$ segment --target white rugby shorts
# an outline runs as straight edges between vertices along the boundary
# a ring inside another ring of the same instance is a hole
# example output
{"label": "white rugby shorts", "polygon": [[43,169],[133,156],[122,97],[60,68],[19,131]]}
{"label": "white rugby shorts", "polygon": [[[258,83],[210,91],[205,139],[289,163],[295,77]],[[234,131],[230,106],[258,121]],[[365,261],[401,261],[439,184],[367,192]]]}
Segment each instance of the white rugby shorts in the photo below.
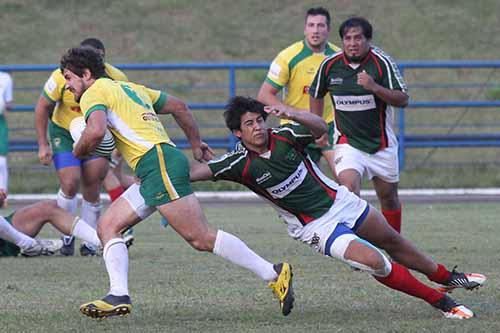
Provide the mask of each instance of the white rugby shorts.
{"label": "white rugby shorts", "polygon": [[156,211],[156,208],[151,206],[146,205],[145,201],[140,192],[140,184],[133,183],[121,196],[121,198],[125,199],[133,210],[137,215],[142,220],[146,218]]}
{"label": "white rugby shorts", "polygon": [[[363,222],[369,210],[368,203],[351,192],[346,187],[342,186],[339,189],[334,203],[329,211],[319,218],[309,223],[298,232],[296,231],[294,238],[309,245],[316,251],[325,255],[337,257],[337,254],[344,253],[348,243],[340,242],[335,242],[341,235],[349,235],[348,240],[356,239],[355,232]],[[332,243],[336,247],[341,247],[338,249],[334,249],[334,253],[330,253]]]}
{"label": "white rugby shorts", "polygon": [[349,169],[354,169],[363,177],[365,174],[369,180],[377,177],[389,183],[395,183],[399,182],[399,172],[398,149],[398,145],[394,146],[388,147],[373,154],[369,154],[353,147],[348,144],[337,144],[334,149],[335,153],[335,165],[336,173],[339,174],[343,171]]}

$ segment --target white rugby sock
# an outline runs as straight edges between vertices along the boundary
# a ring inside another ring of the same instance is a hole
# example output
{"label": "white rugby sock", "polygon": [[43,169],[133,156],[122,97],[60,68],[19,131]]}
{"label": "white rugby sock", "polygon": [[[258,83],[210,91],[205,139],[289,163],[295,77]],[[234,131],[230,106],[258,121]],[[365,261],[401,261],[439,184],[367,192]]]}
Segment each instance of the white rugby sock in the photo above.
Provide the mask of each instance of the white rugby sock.
{"label": "white rugby sock", "polygon": [[128,295],[128,250],[122,238],[114,238],[107,242],[103,251],[103,257],[110,281],[110,287],[109,294],[119,296]]}
{"label": "white rugby sock", "polygon": [[273,265],[255,253],[242,241],[238,238],[221,230],[218,230],[213,251],[213,253],[235,264],[245,268],[253,272],[264,280],[269,281],[275,280],[278,276],[273,267]]}
{"label": "white rugby sock", "polygon": [[95,246],[100,247],[101,245],[100,239],[98,237],[96,230],[94,229],[83,220],[78,217],[76,217],[73,223],[72,230],[72,235],[82,240]]}
{"label": "white rugby sock", "polygon": [[16,229],[4,218],[0,216],[0,238],[8,241],[16,245],[22,249],[25,249],[31,246],[34,246],[37,242],[36,240],[29,236],[21,232]]}
{"label": "white rugby sock", "polygon": [[73,198],[67,196],[62,190],[60,188],[57,194],[57,205],[61,208],[67,211],[71,214],[74,215],[76,214],[77,204],[77,198],[76,196],[72,197]]}
{"label": "white rugby sock", "polygon": [[96,202],[98,203],[93,203],[89,202],[84,199],[82,199],[81,210],[81,218],[89,225],[95,229],[97,228],[98,219],[99,219],[102,207],[102,205],[100,201]]}
{"label": "white rugby sock", "polygon": [[0,156],[0,189],[2,189],[8,192],[8,173],[7,158],[4,156]]}

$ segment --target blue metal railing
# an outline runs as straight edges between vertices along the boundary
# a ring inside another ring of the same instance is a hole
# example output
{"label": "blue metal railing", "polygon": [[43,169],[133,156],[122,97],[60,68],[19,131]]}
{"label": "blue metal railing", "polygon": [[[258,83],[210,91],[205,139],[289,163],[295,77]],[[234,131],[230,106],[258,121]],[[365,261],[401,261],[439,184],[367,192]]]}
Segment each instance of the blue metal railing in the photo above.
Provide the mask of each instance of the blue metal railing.
{"label": "blue metal railing", "polygon": [[[436,135],[410,135],[406,134],[405,108],[399,108],[398,137],[400,145],[399,157],[401,169],[405,164],[405,153],[408,148],[443,147],[490,146],[500,146],[500,137],[497,133],[483,134],[470,134],[456,135],[452,134]],[[218,64],[208,63],[196,63],[174,64],[162,63],[140,64],[114,64],[118,68],[128,71],[143,71],[160,70],[164,71],[189,70],[228,70],[227,82],[228,96],[233,98],[237,93],[236,70],[246,70],[267,69],[270,63],[262,62],[260,63],[222,63]],[[408,61],[399,63],[402,74],[408,69],[441,69],[464,68],[500,68],[500,61]],[[450,101],[411,101],[406,109],[433,108],[500,108],[500,101]],[[27,65],[0,65],[0,71],[15,72],[48,72],[58,68],[57,64],[41,65]],[[209,143],[215,148],[226,148],[234,146],[235,142],[234,136],[230,135],[226,137],[214,138]],[[28,151],[37,149],[35,142],[12,141],[9,146],[12,151]],[[224,103],[217,103],[188,103],[189,107],[194,110],[199,109],[218,110],[224,108]],[[34,110],[34,105],[15,105],[12,111],[29,112]],[[176,143],[182,148],[187,147],[187,142],[183,139],[177,139]]]}

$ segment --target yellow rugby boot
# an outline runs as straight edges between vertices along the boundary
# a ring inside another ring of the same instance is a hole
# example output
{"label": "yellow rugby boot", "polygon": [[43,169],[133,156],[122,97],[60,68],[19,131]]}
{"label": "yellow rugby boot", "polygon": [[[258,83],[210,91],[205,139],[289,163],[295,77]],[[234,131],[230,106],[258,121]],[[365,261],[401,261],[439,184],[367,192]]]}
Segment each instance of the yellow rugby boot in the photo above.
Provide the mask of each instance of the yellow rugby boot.
{"label": "yellow rugby boot", "polygon": [[292,267],[287,263],[281,263],[273,266],[278,275],[277,280],[269,282],[268,286],[273,292],[279,301],[281,310],[283,315],[286,316],[290,313],[293,307],[294,300],[294,296],[292,282],[293,275],[292,271]]}
{"label": "yellow rugby boot", "polygon": [[80,312],[85,315],[92,318],[105,318],[113,316],[123,316],[128,315],[131,311],[132,307],[130,298],[128,295],[120,296],[115,296],[110,294],[100,300],[96,300],[91,302],[86,303],[80,306]]}

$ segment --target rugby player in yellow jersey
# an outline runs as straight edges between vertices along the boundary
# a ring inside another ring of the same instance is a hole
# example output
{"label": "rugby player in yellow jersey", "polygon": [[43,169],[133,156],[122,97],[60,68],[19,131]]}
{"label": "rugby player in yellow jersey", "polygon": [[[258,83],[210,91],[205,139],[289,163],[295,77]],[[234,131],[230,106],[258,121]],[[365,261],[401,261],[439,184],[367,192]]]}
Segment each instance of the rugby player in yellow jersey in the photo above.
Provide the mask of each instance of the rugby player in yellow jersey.
{"label": "rugby player in yellow jersey", "polygon": [[[39,148],[38,155],[42,164],[48,165],[53,160],[60,186],[57,196],[57,201],[59,206],[74,215],[77,208],[77,200],[76,196],[81,182],[83,199],[81,209],[82,218],[88,223],[95,228],[99,217],[102,206],[100,202],[100,191],[101,185],[108,171],[108,160],[102,157],[91,156],[85,159],[78,159],[72,153],[74,142],[69,131],[70,124],[73,119],[82,115],[79,105],[70,91],[66,89],[64,78],[60,70],[56,69],[46,82],[42,93],[35,108],[36,128]],[[104,45],[99,39],[89,38],[82,41],[80,45],[97,49],[104,58],[105,52]],[[105,64],[106,76],[116,80],[127,81],[125,74],[109,64]],[[66,235],[63,239],[64,245],[60,252],[64,255],[74,255],[74,238]],[[95,255],[96,249],[89,244],[83,243],[80,249],[81,255]],[[50,140],[50,146],[47,137],[47,127]]]}
{"label": "rugby player in yellow jersey", "polygon": [[191,188],[189,177],[190,168],[187,158],[171,141],[160,121],[157,114],[171,114],[190,142],[194,159],[198,161],[206,161],[214,157],[211,149],[201,140],[198,127],[186,104],[176,97],[132,83],[116,81],[105,78],[105,68],[102,59],[94,50],[87,48],[72,48],[61,58],[61,68],[68,88],[75,96],[84,114],[87,125],[73,152],[76,157],[81,158],[90,155],[102,139],[107,127],[114,136],[117,148],[140,181],[140,185],[135,183],[107,209],[98,223],[98,234],[104,247],[103,255],[110,282],[109,293],[102,299],[83,304],[79,311],[90,317],[99,318],[130,313],[132,307],[128,287],[128,252],[120,231],[136,224],[157,210],[168,220],[173,229],[183,237],[191,246],[200,251],[209,251],[233,263],[250,270],[267,282],[279,300],[283,315],[289,314],[293,305],[292,274],[290,265],[286,263],[274,265],[263,259],[246,246],[240,239],[221,230],[215,230],[209,226],[200,205]]}
{"label": "rugby player in yellow jersey", "polygon": [[[280,52],[271,64],[268,74],[260,89],[257,99],[266,105],[288,105],[292,111],[309,111],[309,88],[320,65],[325,58],[339,51],[340,47],[328,42],[331,21],[329,11],[322,7],[308,9],[305,16],[304,35],[304,40],[295,43]],[[334,136],[334,118],[332,102],[325,98],[323,113],[323,118],[329,126],[329,132],[314,143],[309,145],[306,150],[310,157],[317,163],[322,155],[327,162],[335,178],[335,170],[333,146]],[[279,99],[277,95],[283,89],[283,100]],[[282,119],[281,125],[288,124],[290,120]]]}

